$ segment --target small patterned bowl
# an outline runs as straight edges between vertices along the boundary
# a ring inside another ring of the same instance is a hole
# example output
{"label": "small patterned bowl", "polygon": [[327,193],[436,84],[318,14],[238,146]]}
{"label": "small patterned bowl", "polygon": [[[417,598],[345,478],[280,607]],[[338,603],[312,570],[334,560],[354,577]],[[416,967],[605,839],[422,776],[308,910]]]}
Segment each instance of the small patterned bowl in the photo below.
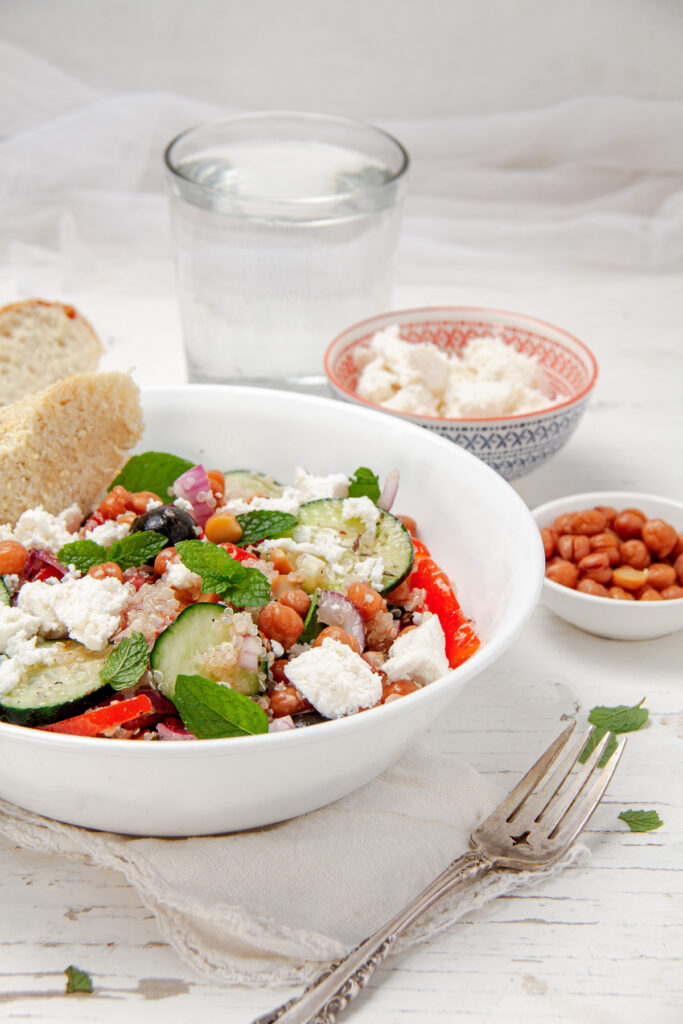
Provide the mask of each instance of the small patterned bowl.
{"label": "small patterned bowl", "polygon": [[[324,359],[325,371],[331,386],[341,398],[411,421],[439,434],[475,454],[508,480],[519,478],[538,468],[564,446],[576,428],[584,412],[598,373],[596,359],[586,346],[568,333],[547,323],[516,313],[469,307],[433,307],[392,312],[371,318],[345,330],[327,348]],[[471,339],[485,335],[493,335],[523,354],[536,357],[560,400],[555,405],[534,413],[492,418],[456,419],[426,416],[394,411],[360,397],[356,394],[359,372],[355,359],[356,350],[368,343],[375,332],[398,325],[400,337],[409,343],[431,343],[449,355],[459,353]]]}

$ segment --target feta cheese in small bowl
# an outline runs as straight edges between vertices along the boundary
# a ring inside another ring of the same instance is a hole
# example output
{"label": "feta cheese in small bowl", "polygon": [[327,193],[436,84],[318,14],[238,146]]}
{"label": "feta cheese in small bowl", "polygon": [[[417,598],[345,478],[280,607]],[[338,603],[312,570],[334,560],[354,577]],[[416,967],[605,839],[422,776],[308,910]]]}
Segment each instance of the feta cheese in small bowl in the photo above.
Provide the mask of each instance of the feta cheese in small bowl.
{"label": "feta cheese in small bowl", "polygon": [[597,378],[597,360],[583,343],[558,327],[517,313],[467,307],[435,307],[392,312],[366,320],[344,331],[329,345],[324,358],[325,372],[334,391],[346,400],[388,412],[436,432],[478,456],[508,480],[516,479],[539,467],[564,446],[580,422]]}

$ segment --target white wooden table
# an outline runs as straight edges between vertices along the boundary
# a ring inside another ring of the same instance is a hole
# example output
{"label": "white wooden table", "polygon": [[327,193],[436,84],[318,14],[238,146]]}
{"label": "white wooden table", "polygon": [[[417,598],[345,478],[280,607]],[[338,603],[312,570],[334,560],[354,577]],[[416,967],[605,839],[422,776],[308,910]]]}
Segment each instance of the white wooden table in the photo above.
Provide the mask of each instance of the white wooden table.
{"label": "white wooden table", "polygon": [[[365,1024],[534,1021],[585,1024],[672,1024],[683,1020],[683,830],[681,770],[683,632],[655,641],[625,644],[581,633],[539,606],[517,640],[496,665],[474,680],[431,734],[438,746],[458,754],[508,788],[556,733],[561,714],[584,719],[593,705],[635,704],[644,696],[651,715],[647,728],[631,735],[621,766],[586,835],[591,860],[535,888],[499,900],[466,917],[450,931],[381,968],[343,1018]],[[462,262],[423,273],[430,285],[401,288],[398,306],[434,303],[489,305],[526,312],[559,324],[585,340],[596,354],[602,374],[591,407],[574,438],[552,463],[518,483],[517,489],[530,506],[566,493],[602,488],[642,490],[683,500],[681,449],[683,438],[683,292],[680,277],[547,266],[522,268]],[[0,839],[0,1019],[16,1021],[119,1021],[124,1014],[130,1024],[192,1020],[246,1024],[292,992],[220,987],[196,975],[164,942],[152,917],[120,875],[24,851]],[[134,366],[139,383],[175,383],[182,373],[178,325],[172,300],[84,294],[68,296],[92,319],[108,344],[107,366]],[[632,835],[616,815],[628,808],[656,809],[665,823],[658,831]],[[94,994],[66,996],[64,969],[73,963],[91,972]]]}

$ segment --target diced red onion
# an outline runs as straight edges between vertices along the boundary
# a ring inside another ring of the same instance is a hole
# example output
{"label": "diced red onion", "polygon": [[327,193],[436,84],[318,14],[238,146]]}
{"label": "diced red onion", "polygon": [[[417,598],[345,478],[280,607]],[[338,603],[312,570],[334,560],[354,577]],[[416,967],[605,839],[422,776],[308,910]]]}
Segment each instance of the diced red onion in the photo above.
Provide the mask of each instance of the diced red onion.
{"label": "diced red onion", "polygon": [[269,723],[268,729],[269,733],[284,731],[288,731],[295,728],[294,722],[291,716],[287,715],[275,719]]}
{"label": "diced red onion", "polygon": [[191,503],[192,509],[192,514],[199,526],[203,528],[209,518],[215,511],[216,503],[206,471],[202,465],[198,464],[192,467],[175,480],[172,486],[173,493]]}
{"label": "diced red onion", "polygon": [[262,647],[260,637],[248,635],[243,637],[241,647],[238,655],[237,662],[239,667],[254,672],[258,671],[259,663],[259,659],[262,654]]}
{"label": "diced red onion", "polygon": [[364,622],[359,611],[351,601],[340,593],[328,590],[321,590],[316,611],[318,620],[328,625],[339,626],[359,643],[361,651],[365,648],[366,634]]}
{"label": "diced red onion", "polygon": [[377,505],[387,512],[391,509],[397,493],[399,484],[399,469],[393,469],[388,474],[383,486]]}
{"label": "diced red onion", "polygon": [[157,724],[156,730],[161,740],[171,741],[196,740],[195,736],[187,730],[179,718],[167,718]]}
{"label": "diced red onion", "polygon": [[42,581],[52,577],[60,579],[67,573],[67,567],[63,565],[48,551],[42,549],[30,548],[22,577],[22,582],[29,582]]}

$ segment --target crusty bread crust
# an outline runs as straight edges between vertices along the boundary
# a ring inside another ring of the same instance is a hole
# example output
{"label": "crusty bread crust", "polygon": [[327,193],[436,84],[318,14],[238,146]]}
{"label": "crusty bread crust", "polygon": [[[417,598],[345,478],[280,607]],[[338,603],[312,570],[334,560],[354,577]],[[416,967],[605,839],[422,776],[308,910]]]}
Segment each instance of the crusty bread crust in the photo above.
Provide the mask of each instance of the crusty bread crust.
{"label": "crusty bread crust", "polygon": [[126,460],[128,452],[141,437],[144,425],[138,388],[129,375],[117,372],[76,374],[0,410],[0,522],[13,524],[24,510],[40,504],[53,515],[76,502],[84,514],[94,508]]}
{"label": "crusty bread crust", "polygon": [[97,369],[104,348],[90,323],[70,305],[38,299],[31,299],[10,304],[0,308],[0,405],[11,403],[28,394],[36,392],[67,376]]}

